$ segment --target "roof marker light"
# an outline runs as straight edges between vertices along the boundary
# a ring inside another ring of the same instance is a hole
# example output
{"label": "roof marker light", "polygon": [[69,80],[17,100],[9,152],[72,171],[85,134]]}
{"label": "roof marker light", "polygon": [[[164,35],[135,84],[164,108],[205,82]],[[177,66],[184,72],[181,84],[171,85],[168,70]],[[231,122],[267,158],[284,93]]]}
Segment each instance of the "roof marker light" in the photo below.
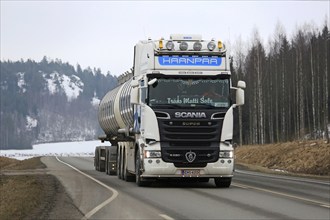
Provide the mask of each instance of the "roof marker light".
{"label": "roof marker light", "polygon": [[202,44],[199,42],[195,42],[193,45],[193,49],[196,51],[200,51],[202,48]]}
{"label": "roof marker light", "polygon": [[166,48],[169,50],[173,50],[174,48],[174,43],[172,41],[168,41],[166,44]]}
{"label": "roof marker light", "polygon": [[161,39],[159,42],[159,48],[162,49],[163,49],[163,41]]}
{"label": "roof marker light", "polygon": [[182,43],[181,41],[179,48],[180,46],[180,50],[184,51],[188,49],[188,43],[184,41]]}
{"label": "roof marker light", "polygon": [[207,48],[211,51],[213,51],[215,49],[216,45],[213,39],[212,41],[211,41],[207,44]]}

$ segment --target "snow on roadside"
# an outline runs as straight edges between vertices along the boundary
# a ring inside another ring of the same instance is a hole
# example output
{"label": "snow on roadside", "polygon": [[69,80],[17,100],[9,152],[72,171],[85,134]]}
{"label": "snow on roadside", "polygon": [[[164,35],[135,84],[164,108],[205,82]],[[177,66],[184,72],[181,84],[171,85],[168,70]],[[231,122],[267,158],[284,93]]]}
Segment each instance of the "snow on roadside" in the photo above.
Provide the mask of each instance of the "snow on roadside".
{"label": "snow on roadside", "polygon": [[28,159],[33,157],[44,156],[62,156],[67,157],[71,156],[76,157],[93,157],[94,155],[95,146],[108,146],[110,143],[102,143],[99,141],[85,141],[81,142],[72,142],[50,143],[33,145],[33,149],[23,150],[0,150],[0,156],[3,156],[20,160]]}

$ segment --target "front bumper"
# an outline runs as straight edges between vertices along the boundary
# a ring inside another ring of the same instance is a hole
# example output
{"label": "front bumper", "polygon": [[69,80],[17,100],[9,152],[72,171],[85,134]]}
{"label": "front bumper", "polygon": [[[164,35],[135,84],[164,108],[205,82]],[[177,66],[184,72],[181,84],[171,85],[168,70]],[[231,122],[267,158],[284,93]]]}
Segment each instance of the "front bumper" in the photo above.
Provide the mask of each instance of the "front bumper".
{"label": "front bumper", "polygon": [[144,171],[141,176],[145,178],[174,178],[183,177],[182,170],[194,170],[199,171],[198,177],[232,177],[234,170],[234,158],[221,158],[216,162],[212,163],[208,163],[206,167],[175,167],[173,163],[168,163],[164,162],[161,158],[153,158],[151,159],[144,159]]}

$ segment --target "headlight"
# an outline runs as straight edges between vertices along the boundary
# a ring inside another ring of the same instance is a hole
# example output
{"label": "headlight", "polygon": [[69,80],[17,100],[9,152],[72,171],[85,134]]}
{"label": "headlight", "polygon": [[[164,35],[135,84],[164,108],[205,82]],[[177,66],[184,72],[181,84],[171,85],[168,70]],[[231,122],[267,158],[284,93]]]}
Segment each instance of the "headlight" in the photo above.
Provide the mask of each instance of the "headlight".
{"label": "headlight", "polygon": [[188,49],[188,43],[184,41],[180,43],[180,50],[184,51]]}
{"label": "headlight", "polygon": [[159,151],[145,151],[145,158],[160,158],[161,156],[161,152]]}
{"label": "headlight", "polygon": [[210,41],[207,45],[207,48],[211,51],[213,51],[215,49],[216,45],[214,41]]}
{"label": "headlight", "polygon": [[193,46],[193,49],[196,51],[200,51],[202,48],[202,44],[199,42],[195,42]]}
{"label": "headlight", "polygon": [[233,158],[233,151],[220,151],[219,156],[219,158]]}
{"label": "headlight", "polygon": [[166,48],[169,50],[173,50],[174,48],[174,43],[172,41],[168,41],[166,44]]}

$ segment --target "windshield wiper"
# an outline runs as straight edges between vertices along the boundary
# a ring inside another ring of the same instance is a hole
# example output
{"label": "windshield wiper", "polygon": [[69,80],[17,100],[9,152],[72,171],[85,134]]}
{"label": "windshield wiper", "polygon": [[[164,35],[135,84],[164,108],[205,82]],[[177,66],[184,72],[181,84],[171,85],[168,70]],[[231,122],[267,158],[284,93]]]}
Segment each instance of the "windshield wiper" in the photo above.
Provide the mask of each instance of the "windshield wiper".
{"label": "windshield wiper", "polygon": [[173,109],[177,108],[181,108],[184,106],[177,104],[152,104],[151,107],[158,108],[168,108]]}
{"label": "windshield wiper", "polygon": [[214,106],[213,105],[203,104],[191,104],[190,107],[192,107],[205,108],[209,109],[218,108]]}

